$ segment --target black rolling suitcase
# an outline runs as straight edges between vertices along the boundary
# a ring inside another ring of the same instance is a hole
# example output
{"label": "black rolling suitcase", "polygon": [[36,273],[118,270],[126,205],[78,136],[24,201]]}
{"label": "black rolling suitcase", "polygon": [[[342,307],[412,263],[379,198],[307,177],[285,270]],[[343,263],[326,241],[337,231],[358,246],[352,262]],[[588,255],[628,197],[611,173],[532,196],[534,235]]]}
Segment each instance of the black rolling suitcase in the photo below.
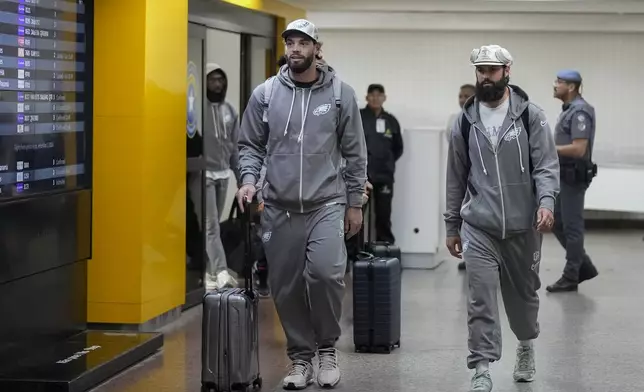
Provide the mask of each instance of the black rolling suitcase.
{"label": "black rolling suitcase", "polygon": [[355,352],[380,352],[389,353],[396,347],[400,347],[401,325],[401,267],[399,259],[390,257],[376,257],[367,253],[361,253],[353,267],[353,328]]}
{"label": "black rolling suitcase", "polygon": [[250,387],[260,389],[262,385],[262,380],[259,369],[258,295],[252,287],[251,273],[252,265],[251,212],[251,204],[246,204],[243,221],[245,249],[244,277],[245,288],[222,289],[210,292],[205,295],[203,300],[202,345],[202,392],[220,392],[245,391]]}

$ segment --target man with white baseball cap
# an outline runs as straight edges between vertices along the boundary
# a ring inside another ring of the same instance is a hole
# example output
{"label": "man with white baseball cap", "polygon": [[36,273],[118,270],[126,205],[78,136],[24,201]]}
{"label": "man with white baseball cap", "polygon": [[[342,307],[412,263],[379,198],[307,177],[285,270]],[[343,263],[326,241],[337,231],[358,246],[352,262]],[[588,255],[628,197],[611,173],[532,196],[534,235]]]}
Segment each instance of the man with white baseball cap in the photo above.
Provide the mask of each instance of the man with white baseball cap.
{"label": "man with white baseball cap", "polygon": [[517,86],[508,84],[513,60],[508,50],[497,45],[487,45],[472,51],[470,59],[476,74],[476,94],[466,102],[451,130],[448,153],[445,220],[447,233],[446,245],[452,255],[465,260],[468,280],[468,313],[469,347],[468,368],[475,369],[471,387],[471,392],[489,392],[493,389],[488,364],[501,359],[501,327],[497,297],[499,285],[511,329],[519,341],[514,372],[514,381],[529,382],[534,379],[535,369],[533,341],[539,334],[538,312],[540,303],[537,291],[540,287],[539,268],[543,232],[552,229],[554,205],[559,189],[559,165],[555,144],[543,110],[531,102],[525,92]]}
{"label": "man with white baseball cap", "polygon": [[304,389],[314,382],[313,358],[318,355],[317,383],[324,388],[336,387],[341,377],[335,343],[341,333],[340,323],[347,257],[345,238],[356,234],[361,230],[363,196],[365,188],[367,151],[361,119],[354,90],[339,79],[331,66],[315,63],[320,54],[320,44],[316,27],[308,20],[296,20],[288,25],[283,34],[287,63],[281,67],[277,75],[256,88],[251,97],[243,117],[239,142],[242,185],[236,194],[241,206],[244,199],[251,200],[256,192],[256,184],[264,161],[266,168],[265,185],[261,191],[264,202],[262,217],[262,239],[269,270],[268,278],[271,292],[287,341],[287,353],[292,362],[289,372],[283,381],[283,389]]}

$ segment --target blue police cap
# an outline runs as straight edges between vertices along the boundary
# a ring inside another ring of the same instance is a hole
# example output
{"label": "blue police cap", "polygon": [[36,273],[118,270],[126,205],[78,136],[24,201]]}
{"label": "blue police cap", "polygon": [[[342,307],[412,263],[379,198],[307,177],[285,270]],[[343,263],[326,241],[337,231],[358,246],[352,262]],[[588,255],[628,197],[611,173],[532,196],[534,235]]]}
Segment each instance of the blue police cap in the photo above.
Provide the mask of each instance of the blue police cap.
{"label": "blue police cap", "polygon": [[582,78],[579,72],[575,70],[562,70],[557,73],[557,78],[564,81],[574,83],[580,83],[582,82]]}

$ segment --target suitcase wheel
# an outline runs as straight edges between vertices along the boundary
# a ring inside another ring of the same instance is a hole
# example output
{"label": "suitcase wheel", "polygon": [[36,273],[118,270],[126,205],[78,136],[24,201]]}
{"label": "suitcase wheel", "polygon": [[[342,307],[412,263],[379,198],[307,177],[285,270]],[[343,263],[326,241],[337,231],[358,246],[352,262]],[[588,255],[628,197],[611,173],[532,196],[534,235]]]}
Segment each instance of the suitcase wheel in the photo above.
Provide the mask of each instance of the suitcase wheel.
{"label": "suitcase wheel", "polygon": [[401,343],[400,340],[394,345],[399,348],[401,347]]}
{"label": "suitcase wheel", "polygon": [[260,377],[258,377],[253,383],[253,388],[256,389],[261,389],[263,384],[263,379]]}

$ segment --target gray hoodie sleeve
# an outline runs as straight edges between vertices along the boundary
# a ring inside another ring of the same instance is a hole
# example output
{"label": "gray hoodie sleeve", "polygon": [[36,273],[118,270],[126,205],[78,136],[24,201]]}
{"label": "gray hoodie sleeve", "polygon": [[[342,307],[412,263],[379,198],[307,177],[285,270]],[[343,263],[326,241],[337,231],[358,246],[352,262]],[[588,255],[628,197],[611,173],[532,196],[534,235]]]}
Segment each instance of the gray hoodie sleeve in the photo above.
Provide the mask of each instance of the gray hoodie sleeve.
{"label": "gray hoodie sleeve", "polygon": [[257,199],[260,203],[263,201],[263,197],[262,192],[264,186],[266,173],[266,167],[267,166],[263,165],[260,172],[260,176],[258,181],[256,185],[257,194]]}
{"label": "gray hoodie sleeve", "polygon": [[346,183],[348,195],[348,205],[351,207],[362,207],[363,194],[367,177],[367,151],[363,127],[361,117],[354,90],[344,82],[342,85],[342,101],[341,114],[339,128],[341,153],[346,162],[343,176]]}
{"label": "gray hoodie sleeve", "polygon": [[263,101],[264,87],[261,83],[253,92],[243,116],[240,129],[238,145],[239,149],[239,171],[241,178],[243,184],[256,184],[266,155],[266,148],[268,136],[267,126],[263,121]]}
{"label": "gray hoodie sleeve", "polygon": [[458,115],[450,129],[454,131],[448,133],[449,139],[446,176],[446,211],[444,214],[444,218],[446,225],[446,235],[449,237],[458,236],[462,221],[460,213],[461,207],[465,196],[469,171],[467,163],[467,154],[469,153],[463,136],[459,131],[461,126],[462,115]]}
{"label": "gray hoodie sleeve", "polygon": [[240,129],[239,120],[239,116],[237,112],[232,109],[234,114],[234,123],[233,128],[231,134],[231,140],[232,148],[229,165],[231,169],[234,173],[237,183],[239,184],[241,179],[240,175],[239,166],[239,155],[238,142]]}
{"label": "gray hoodie sleeve", "polygon": [[555,145],[554,138],[543,110],[534,104],[530,104],[530,116],[531,120],[530,129],[530,152],[533,165],[532,177],[535,182],[537,197],[539,201],[540,208],[545,208],[551,211],[554,211],[555,200],[559,192],[560,186],[559,160]]}

